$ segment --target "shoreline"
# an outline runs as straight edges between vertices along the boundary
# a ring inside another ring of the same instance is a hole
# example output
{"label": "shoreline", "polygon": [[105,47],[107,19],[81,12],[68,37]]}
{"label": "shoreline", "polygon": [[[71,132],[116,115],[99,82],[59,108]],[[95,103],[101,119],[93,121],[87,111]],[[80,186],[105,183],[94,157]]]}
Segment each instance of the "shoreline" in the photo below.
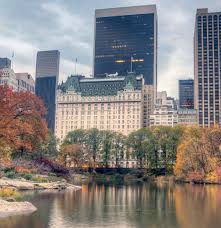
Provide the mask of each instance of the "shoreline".
{"label": "shoreline", "polygon": [[221,185],[221,182],[219,181],[215,181],[199,180],[195,180],[179,179],[175,179],[175,183],[179,184],[180,182],[180,184],[184,183],[198,185]]}
{"label": "shoreline", "polygon": [[[3,189],[11,189],[15,190],[19,192],[24,191],[39,191],[50,190],[63,191],[61,190],[68,191],[76,191],[81,189],[81,187],[79,186],[73,185],[65,181],[50,182],[46,183],[35,182],[24,180],[16,179],[0,178],[0,190]],[[16,202],[16,201],[13,196],[7,197],[0,197],[0,218],[3,218],[17,215],[21,215],[30,214],[38,210],[37,209],[32,203],[26,201],[24,202]]]}
{"label": "shoreline", "polygon": [[19,191],[32,190],[65,190],[67,189],[78,190],[82,188],[79,186],[73,185],[69,183],[65,180],[53,182],[45,182],[47,183],[41,182],[28,181],[26,180],[18,179],[0,178],[0,188],[13,188]]}

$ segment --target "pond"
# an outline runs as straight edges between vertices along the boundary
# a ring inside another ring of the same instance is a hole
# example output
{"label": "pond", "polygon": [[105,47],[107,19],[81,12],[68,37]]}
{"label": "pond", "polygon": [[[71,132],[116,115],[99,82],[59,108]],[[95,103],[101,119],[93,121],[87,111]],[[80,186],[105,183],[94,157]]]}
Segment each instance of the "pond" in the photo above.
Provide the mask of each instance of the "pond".
{"label": "pond", "polygon": [[82,185],[82,190],[78,191],[58,192],[28,192],[24,195],[25,200],[31,201],[38,209],[38,211],[28,216],[17,216],[4,219],[0,219],[0,227],[7,228],[44,228],[48,227],[53,228],[88,227],[112,227],[124,228],[128,227],[175,228],[179,227],[184,228],[221,228],[221,186],[210,185],[206,186],[183,184],[149,183],[137,183],[121,185],[108,185],[91,183]]}

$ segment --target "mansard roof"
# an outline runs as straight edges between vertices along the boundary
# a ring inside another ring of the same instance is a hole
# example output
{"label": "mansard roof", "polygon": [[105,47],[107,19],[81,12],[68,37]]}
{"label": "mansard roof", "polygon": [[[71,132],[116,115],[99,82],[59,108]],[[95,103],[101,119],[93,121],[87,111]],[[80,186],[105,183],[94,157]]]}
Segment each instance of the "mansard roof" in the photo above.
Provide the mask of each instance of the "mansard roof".
{"label": "mansard roof", "polygon": [[118,91],[129,90],[140,90],[142,89],[143,81],[143,77],[144,76],[140,75],[139,76],[134,73],[129,73],[125,76],[108,76],[104,78],[87,78],[83,76],[79,75],[73,75],[69,76],[65,83],[60,84],[57,88],[63,92],[63,93],[72,91],[78,93],[79,93],[83,96],[106,96],[117,95]]}

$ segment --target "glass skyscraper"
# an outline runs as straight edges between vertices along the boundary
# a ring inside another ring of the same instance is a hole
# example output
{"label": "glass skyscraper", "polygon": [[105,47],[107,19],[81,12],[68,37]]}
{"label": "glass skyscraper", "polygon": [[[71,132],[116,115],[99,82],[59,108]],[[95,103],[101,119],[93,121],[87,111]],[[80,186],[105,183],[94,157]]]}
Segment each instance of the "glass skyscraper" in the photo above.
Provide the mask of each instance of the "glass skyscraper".
{"label": "glass skyscraper", "polygon": [[194,81],[193,79],[189,79],[187,80],[179,80],[179,108],[182,109],[194,109]]}
{"label": "glass skyscraper", "polygon": [[58,83],[59,74],[59,70],[60,52],[56,50],[51,50],[53,51],[41,51],[37,53],[36,70],[36,83],[35,87],[36,95],[40,97],[43,101],[47,110],[46,121],[47,119],[48,126],[51,131],[54,132],[55,124],[55,115],[56,95],[56,91]]}
{"label": "glass skyscraper", "polygon": [[200,125],[207,127],[213,126],[216,124],[221,123],[221,87],[220,89],[221,83],[221,64],[220,60],[221,56],[221,12],[208,13],[208,9],[198,9],[196,15],[195,29],[194,38],[194,62],[195,78],[195,107],[198,111],[198,120]]}
{"label": "glass skyscraper", "polygon": [[156,90],[157,80],[157,13],[155,5],[151,5],[147,6],[126,7],[109,9],[100,9],[95,11],[95,28],[94,51],[94,77],[100,78],[105,77],[105,74],[114,74],[125,75],[127,72],[134,71],[138,74],[142,74],[146,85],[153,85]]}
{"label": "glass skyscraper", "polygon": [[0,69],[7,68],[11,68],[11,60],[7,58],[0,58]]}

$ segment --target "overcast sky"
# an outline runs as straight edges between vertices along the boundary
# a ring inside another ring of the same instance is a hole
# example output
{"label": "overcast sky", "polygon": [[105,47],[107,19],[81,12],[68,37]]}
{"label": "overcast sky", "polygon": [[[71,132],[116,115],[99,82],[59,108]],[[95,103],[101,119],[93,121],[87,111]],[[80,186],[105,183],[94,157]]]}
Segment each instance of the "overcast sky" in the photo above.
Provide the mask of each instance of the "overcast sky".
{"label": "overcast sky", "polygon": [[178,79],[185,78],[193,78],[193,37],[195,14],[197,8],[209,8],[210,11],[221,11],[221,0],[119,0],[16,0],[0,0],[0,57],[7,57],[11,58],[13,50],[15,54],[13,64],[15,72],[30,72],[34,77],[35,73],[36,52],[40,50],[46,50],[57,49],[61,52],[60,73],[60,81],[66,79],[68,75],[74,72],[74,67],[73,60],[77,57],[79,62],[78,67],[78,72],[88,76],[92,74],[93,37],[94,19],[94,10],[98,8],[104,8],[150,4],[156,4],[158,13],[158,90],[166,90],[170,96],[177,97],[178,87]]}

